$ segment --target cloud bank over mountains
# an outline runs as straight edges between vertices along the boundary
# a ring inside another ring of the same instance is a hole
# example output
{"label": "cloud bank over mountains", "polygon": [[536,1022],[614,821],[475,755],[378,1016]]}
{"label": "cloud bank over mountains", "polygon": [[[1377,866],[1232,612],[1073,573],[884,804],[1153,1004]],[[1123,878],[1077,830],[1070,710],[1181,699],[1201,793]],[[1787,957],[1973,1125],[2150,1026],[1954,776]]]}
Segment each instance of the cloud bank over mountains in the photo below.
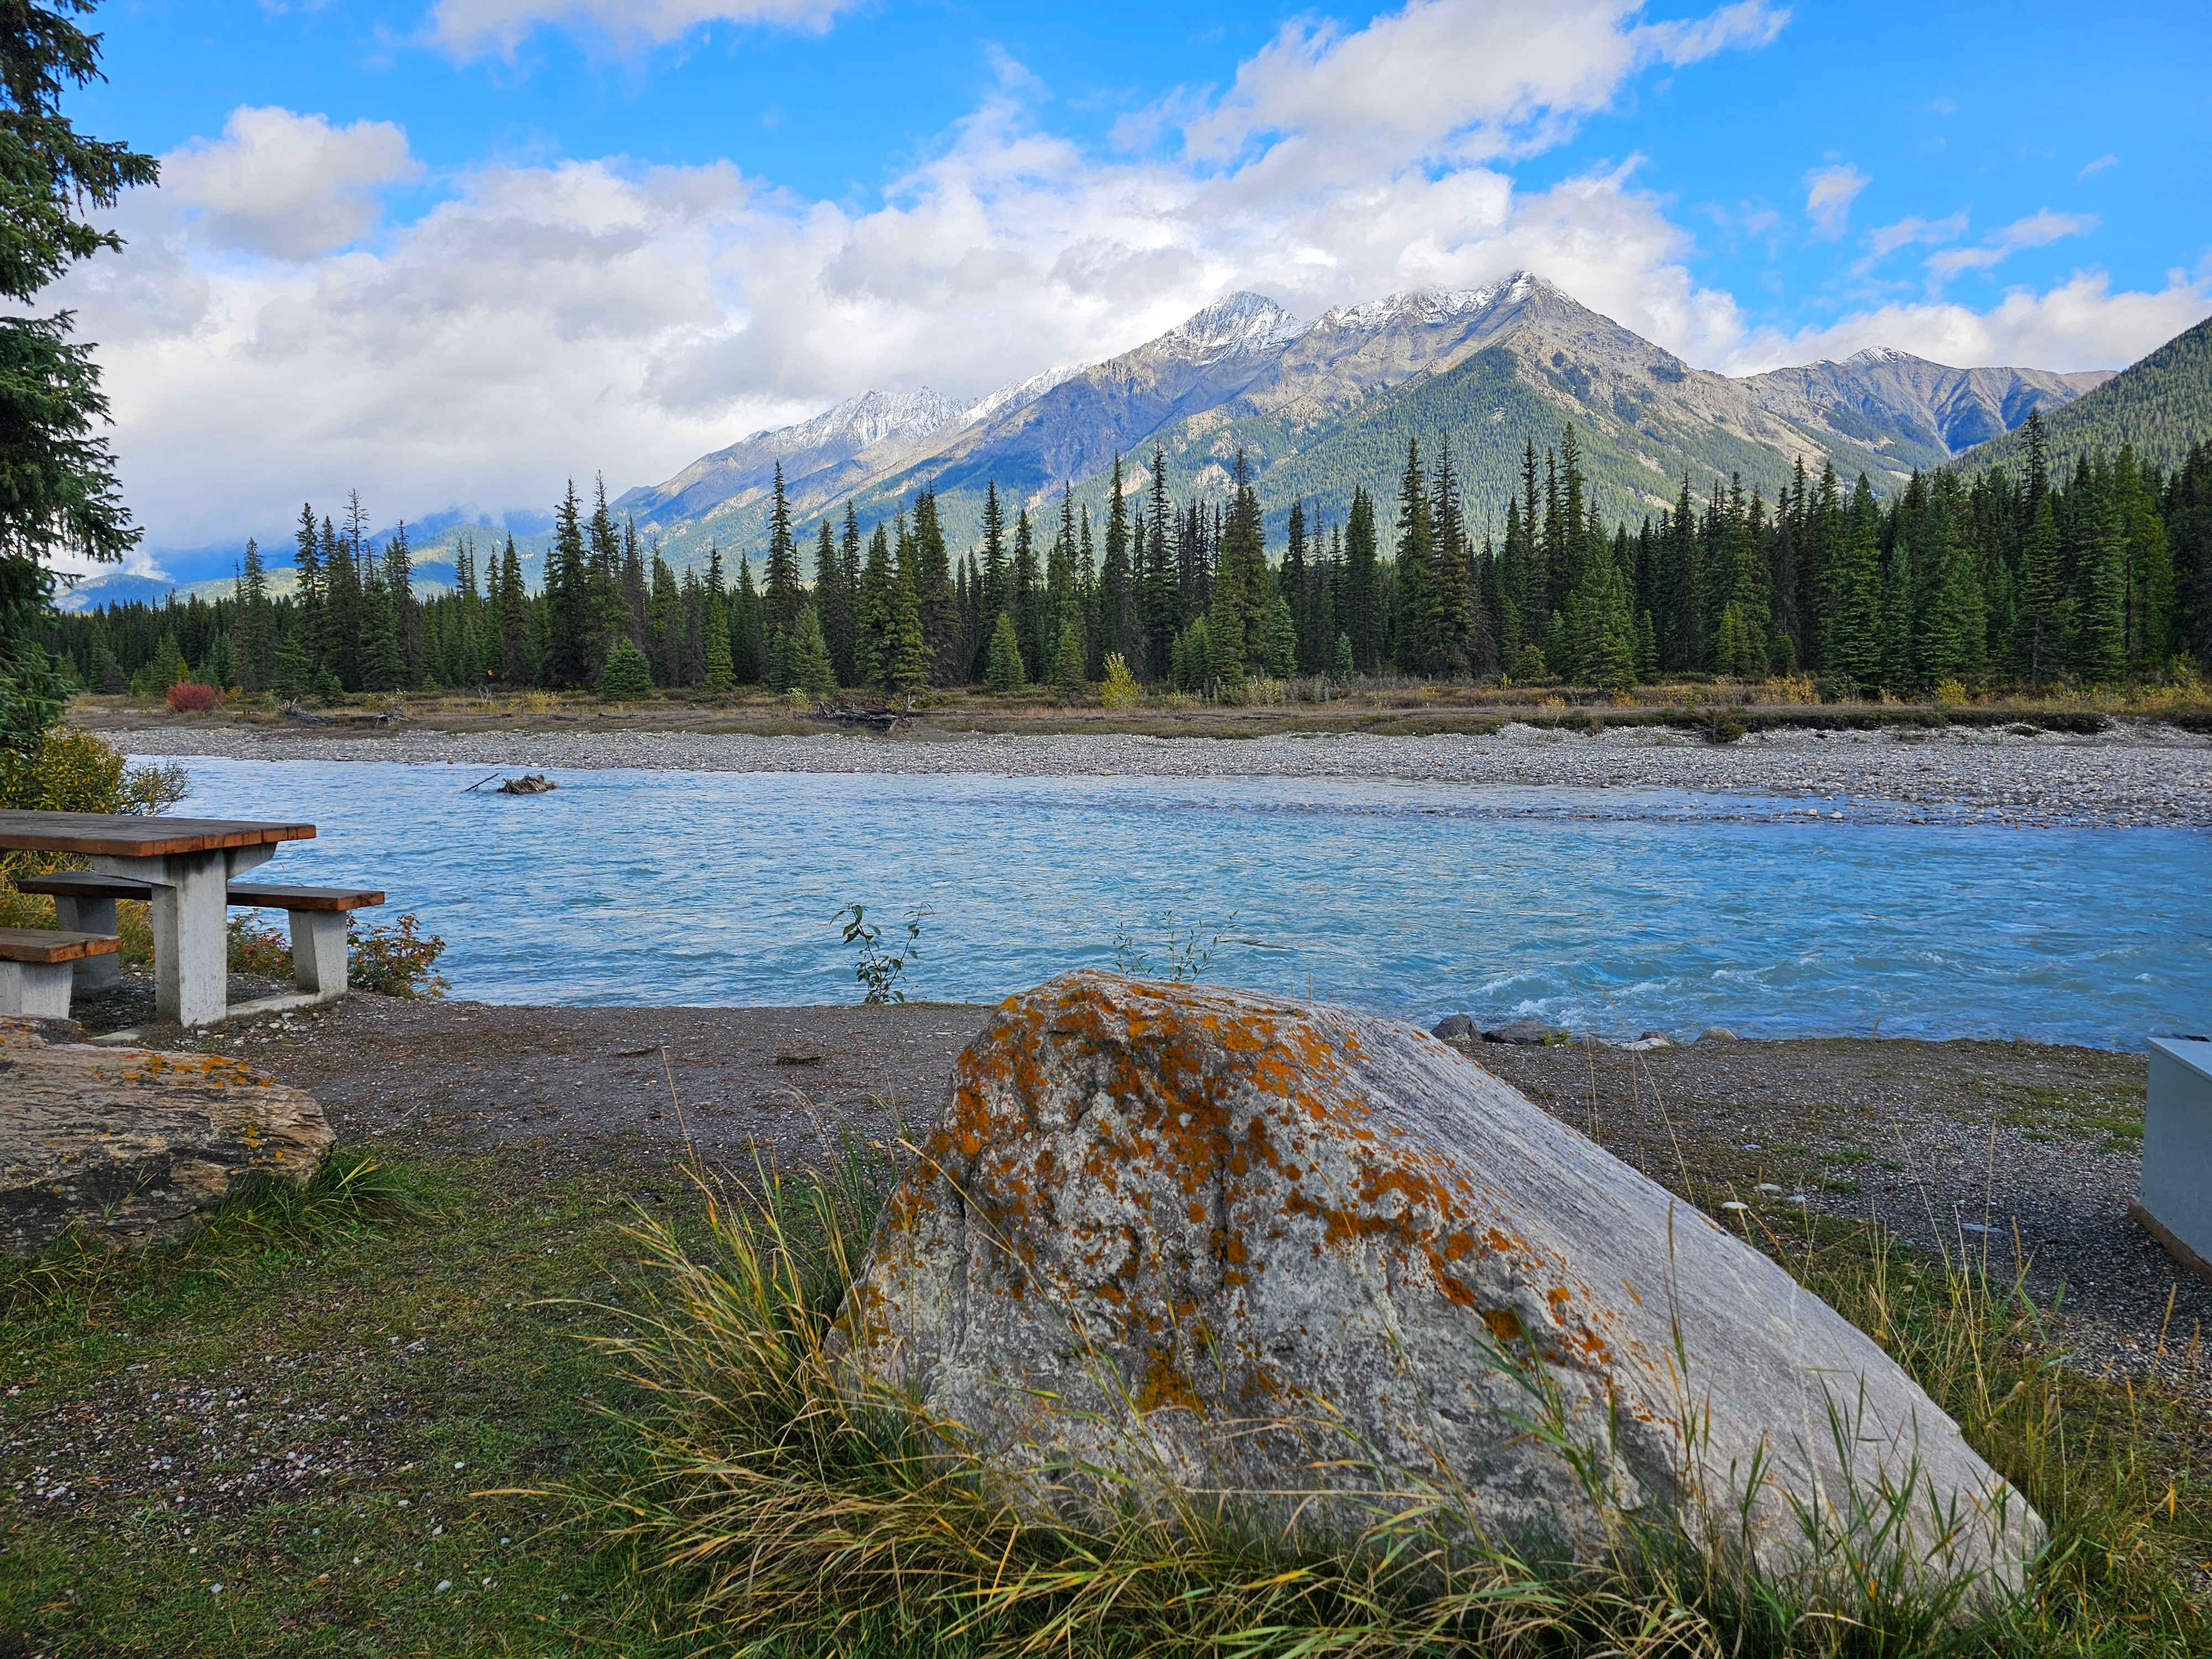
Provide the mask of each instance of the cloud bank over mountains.
{"label": "cloud bank over mountains", "polygon": [[[618,155],[428,174],[398,126],[272,107],[237,109],[220,133],[164,157],[164,185],[129,198],[115,216],[131,246],[79,270],[61,295],[101,349],[127,493],[156,546],[213,542],[362,488],[377,514],[549,501],[564,477],[604,471],[612,489],[655,477],[748,430],[800,419],[866,387],[933,387],[962,398],[1054,364],[1108,358],[1236,289],[1260,289],[1304,316],[1398,290],[1473,287],[1526,268],[1695,364],[1737,374],[1886,344],[1951,365],[2120,366],[2212,308],[2212,269],[2174,272],[2159,292],[2116,293],[2092,270],[2045,292],[2012,291],[1980,311],[1929,289],[1790,334],[1752,326],[1735,297],[1693,278],[1691,236],[1628,159],[1531,190],[1516,183],[1515,165],[1555,147],[1647,71],[1678,71],[1773,40],[1788,12],[1749,0],[1685,21],[1649,22],[1622,0],[1564,0],[1537,10],[1418,0],[1359,30],[1295,21],[1243,64],[1226,90],[1181,92],[1121,124],[1122,149],[1102,155],[1050,130],[1028,71],[1002,58],[997,87],[868,207],[805,198],[728,164],[646,167]],[[713,17],[828,28],[839,8],[823,0],[440,0],[427,27],[454,52],[502,52],[549,23],[663,40]],[[1865,234],[1929,246],[1931,278],[1992,266],[2013,250],[2087,228],[2051,214],[2000,228],[1918,220]],[[1808,176],[1808,223],[1842,237],[1863,178],[1850,168]],[[435,200],[414,217],[391,216],[386,197],[426,187]]]}

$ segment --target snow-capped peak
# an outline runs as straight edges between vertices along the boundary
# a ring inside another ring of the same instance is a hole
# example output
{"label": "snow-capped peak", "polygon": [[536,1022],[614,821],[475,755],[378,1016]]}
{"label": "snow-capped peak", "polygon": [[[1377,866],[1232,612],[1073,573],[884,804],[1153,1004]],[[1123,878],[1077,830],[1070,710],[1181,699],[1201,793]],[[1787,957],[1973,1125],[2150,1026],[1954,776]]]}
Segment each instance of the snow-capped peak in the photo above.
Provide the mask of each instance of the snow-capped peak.
{"label": "snow-capped peak", "polygon": [[1331,309],[1316,326],[1358,331],[1380,329],[1401,320],[1433,321],[1486,310],[1500,303],[1525,299],[1534,292],[1558,293],[1552,284],[1530,272],[1520,270],[1485,287],[1463,289],[1423,289],[1396,292],[1379,300]]}
{"label": "snow-capped peak", "polygon": [[973,426],[1001,413],[1015,410],[1036,400],[1054,387],[1084,371],[1086,365],[1079,362],[1055,366],[1021,381],[1012,383],[992,392],[960,413],[957,422],[963,428]]}
{"label": "snow-capped peak", "polygon": [[860,448],[894,436],[917,436],[940,427],[959,412],[959,406],[927,386],[908,392],[893,392],[870,389],[775,435],[788,440],[789,449],[811,448],[834,439],[847,438]]}
{"label": "snow-capped peak", "polygon": [[1154,349],[1199,362],[1211,362],[1232,354],[1272,349],[1296,337],[1304,326],[1276,301],[1255,293],[1239,290],[1205,307],[1152,343]]}
{"label": "snow-capped peak", "polygon": [[1844,360],[1844,364],[1863,366],[1886,363],[1911,363],[1922,361],[1909,353],[1883,346],[1875,346],[1862,349]]}

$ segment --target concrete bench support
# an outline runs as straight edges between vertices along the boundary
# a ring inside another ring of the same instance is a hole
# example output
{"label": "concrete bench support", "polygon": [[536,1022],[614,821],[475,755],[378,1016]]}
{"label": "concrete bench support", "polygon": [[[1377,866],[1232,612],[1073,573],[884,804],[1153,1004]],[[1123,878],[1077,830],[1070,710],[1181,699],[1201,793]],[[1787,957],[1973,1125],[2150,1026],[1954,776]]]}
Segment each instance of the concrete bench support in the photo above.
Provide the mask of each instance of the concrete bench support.
{"label": "concrete bench support", "polygon": [[83,932],[38,929],[0,928],[0,1013],[34,1018],[68,1018],[70,1012],[75,964],[89,956],[112,956],[120,948],[118,937]]}
{"label": "concrete bench support", "polygon": [[2148,1080],[2140,1201],[2130,1212],[2182,1266],[2212,1281],[2212,1041],[2190,1037],[2157,1037],[2148,1040]]}
{"label": "concrete bench support", "polygon": [[[56,896],[54,901],[58,929],[109,936],[118,933],[117,902],[113,896]],[[118,951],[81,957],[72,964],[75,990],[82,993],[94,992],[120,982],[121,958]]]}
{"label": "concrete bench support", "polygon": [[345,912],[295,909],[288,912],[296,986],[301,993],[323,1000],[343,995],[347,988],[347,947],[349,915]]}

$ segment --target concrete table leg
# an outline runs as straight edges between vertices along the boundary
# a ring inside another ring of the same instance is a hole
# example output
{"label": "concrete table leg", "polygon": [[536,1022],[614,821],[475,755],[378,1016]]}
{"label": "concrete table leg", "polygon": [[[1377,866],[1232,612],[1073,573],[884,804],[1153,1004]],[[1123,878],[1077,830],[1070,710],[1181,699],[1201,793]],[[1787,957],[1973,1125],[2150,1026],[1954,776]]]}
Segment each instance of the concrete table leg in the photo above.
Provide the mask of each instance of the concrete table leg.
{"label": "concrete table leg", "polygon": [[[56,925],[60,930],[110,934],[118,933],[116,901],[111,897],[78,898],[55,897]],[[108,952],[79,958],[72,964],[74,989],[79,993],[94,991],[119,982],[121,970],[120,952]]]}
{"label": "concrete table leg", "polygon": [[153,890],[149,905],[155,958],[157,1018],[191,1027],[218,1023],[228,1015],[227,884],[231,875],[259,866],[274,854],[275,848],[264,845],[149,858],[94,858],[94,870],[148,881]]}
{"label": "concrete table leg", "polygon": [[341,912],[295,910],[288,913],[298,990],[325,1000],[343,995],[347,984],[348,915]]}
{"label": "concrete table leg", "polygon": [[0,961],[0,1012],[37,1018],[67,1019],[70,1012],[71,981],[70,963],[33,963]]}

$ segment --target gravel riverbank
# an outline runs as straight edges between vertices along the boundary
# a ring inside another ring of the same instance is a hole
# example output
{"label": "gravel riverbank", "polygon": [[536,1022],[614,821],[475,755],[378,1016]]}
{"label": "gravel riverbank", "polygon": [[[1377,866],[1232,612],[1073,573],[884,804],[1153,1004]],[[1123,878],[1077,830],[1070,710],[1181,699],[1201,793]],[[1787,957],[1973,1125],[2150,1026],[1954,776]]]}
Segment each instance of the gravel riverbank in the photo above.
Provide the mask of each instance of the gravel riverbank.
{"label": "gravel riverbank", "polygon": [[[448,732],[418,729],[343,736],[210,724],[112,729],[106,734],[136,756],[441,763],[520,769],[617,768],[670,770],[1369,779],[1510,787],[1736,793],[1787,800],[1847,815],[2040,825],[2212,826],[2212,738],[2148,722],[2124,722],[2103,735],[2077,736],[2010,727],[1893,732],[1795,731],[1755,734],[1723,747],[1666,728],[1626,728],[1589,735],[1514,724],[1492,735],[1299,734],[1237,738],[986,733],[777,736],[616,730]],[[1747,801],[1744,816],[1771,816],[1772,807]]]}

